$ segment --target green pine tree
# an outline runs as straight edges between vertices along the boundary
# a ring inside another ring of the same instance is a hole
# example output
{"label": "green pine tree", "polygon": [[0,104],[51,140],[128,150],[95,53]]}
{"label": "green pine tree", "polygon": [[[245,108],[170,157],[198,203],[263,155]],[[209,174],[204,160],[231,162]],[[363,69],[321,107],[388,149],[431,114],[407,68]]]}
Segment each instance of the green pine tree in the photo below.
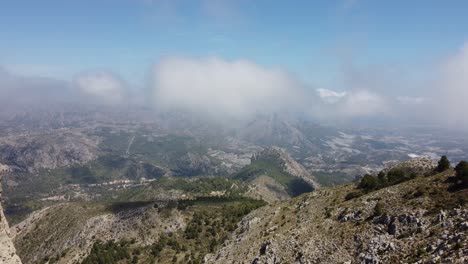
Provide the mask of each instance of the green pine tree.
{"label": "green pine tree", "polygon": [[447,157],[448,156],[444,156],[446,155],[442,156],[438,163],[438,165],[436,169],[436,172],[442,172],[450,168],[450,162]]}

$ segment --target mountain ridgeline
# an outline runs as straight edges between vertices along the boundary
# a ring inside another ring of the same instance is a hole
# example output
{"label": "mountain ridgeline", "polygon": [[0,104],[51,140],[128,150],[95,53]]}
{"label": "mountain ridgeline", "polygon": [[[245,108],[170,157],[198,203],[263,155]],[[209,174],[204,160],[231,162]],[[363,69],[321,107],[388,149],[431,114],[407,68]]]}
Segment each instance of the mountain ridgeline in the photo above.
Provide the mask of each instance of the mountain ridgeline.
{"label": "mountain ridgeline", "polygon": [[266,189],[272,192],[285,192],[285,195],[294,197],[307,192],[313,191],[318,185],[313,177],[299,164],[290,157],[285,150],[278,148],[269,148],[252,156],[250,165],[245,167],[232,178],[254,184],[260,185],[260,178],[268,178],[277,184],[275,185],[266,183]]}

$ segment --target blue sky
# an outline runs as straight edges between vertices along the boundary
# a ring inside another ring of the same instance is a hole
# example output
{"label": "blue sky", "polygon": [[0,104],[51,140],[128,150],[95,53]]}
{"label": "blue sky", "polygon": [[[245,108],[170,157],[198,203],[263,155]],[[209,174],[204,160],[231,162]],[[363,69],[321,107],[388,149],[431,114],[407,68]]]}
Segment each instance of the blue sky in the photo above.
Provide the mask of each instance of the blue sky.
{"label": "blue sky", "polygon": [[[466,100],[468,93],[468,0],[439,1],[433,0],[392,1],[364,0],[288,1],[250,0],[5,0],[0,3],[0,99],[12,104],[12,95],[26,102],[39,102],[48,97],[56,101],[66,98],[109,104],[150,104],[156,108],[181,109],[208,115],[244,117],[259,113],[296,112],[324,121],[385,120],[400,124],[433,124],[457,128],[467,120]],[[33,76],[53,78],[39,80]]]}
{"label": "blue sky", "polygon": [[281,67],[305,81],[320,86],[332,86],[336,89],[346,89],[346,84],[338,81],[344,65],[350,64],[365,67],[394,67],[417,74],[419,68],[430,66],[441,58],[455,52],[468,38],[468,1],[399,1],[350,0],[322,1],[267,1],[203,0],[199,1],[131,0],[43,0],[39,1],[5,0],[0,5],[0,63],[20,73],[47,75],[60,78],[69,78],[77,72],[95,69],[107,69],[118,73],[131,82],[141,83],[150,65],[167,56],[202,57],[217,56],[228,60],[245,59],[266,66]]}

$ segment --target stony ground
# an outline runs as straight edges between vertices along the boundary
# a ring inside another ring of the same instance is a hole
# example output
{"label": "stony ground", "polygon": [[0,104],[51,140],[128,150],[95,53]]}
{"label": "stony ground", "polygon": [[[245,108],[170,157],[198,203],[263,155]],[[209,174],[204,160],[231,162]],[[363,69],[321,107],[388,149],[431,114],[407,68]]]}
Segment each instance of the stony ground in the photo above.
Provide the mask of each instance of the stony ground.
{"label": "stony ground", "polygon": [[139,245],[149,245],[157,241],[161,232],[176,231],[185,227],[186,219],[176,210],[161,214],[154,204],[129,205],[136,208],[123,208],[119,212],[119,208],[106,208],[103,204],[79,203],[65,203],[44,209],[35,213],[22,222],[12,227],[16,248],[24,263],[39,263],[45,259],[60,256],[58,263],[80,263],[88,254],[94,242],[98,240],[107,241],[135,240]]}
{"label": "stony ground", "polygon": [[208,263],[387,263],[466,263],[468,256],[467,234],[468,230],[468,189],[456,188],[450,177],[454,171],[447,172],[428,177],[421,176],[413,180],[389,187],[346,201],[345,196],[356,188],[354,185],[325,189],[301,196],[289,201],[277,203],[257,210],[245,217],[239,227],[221,250],[205,258]]}

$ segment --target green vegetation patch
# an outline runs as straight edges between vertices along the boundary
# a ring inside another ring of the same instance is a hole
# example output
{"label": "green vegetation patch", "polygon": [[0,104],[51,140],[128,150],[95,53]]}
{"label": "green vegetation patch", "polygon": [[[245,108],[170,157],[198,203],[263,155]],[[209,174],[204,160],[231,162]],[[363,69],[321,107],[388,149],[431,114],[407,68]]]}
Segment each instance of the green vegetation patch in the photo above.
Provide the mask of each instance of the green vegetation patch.
{"label": "green vegetation patch", "polygon": [[150,184],[151,185],[127,190],[122,193],[118,199],[125,201],[138,201],[153,200],[162,192],[166,192],[172,190],[177,190],[192,196],[209,196],[213,192],[218,192],[222,193],[222,196],[229,197],[241,197],[247,190],[246,184],[240,181],[229,178],[218,176],[220,177],[195,177],[191,178],[173,177],[165,177],[158,179]]}
{"label": "green vegetation patch", "polygon": [[300,195],[304,193],[313,191],[313,187],[303,179],[293,176],[283,170],[282,167],[283,165],[277,159],[273,158],[263,158],[261,159],[253,160],[250,165],[243,168],[239,173],[234,176],[234,179],[245,181],[249,181],[253,180],[257,177],[262,175],[266,175],[272,178],[280,184],[285,187],[287,191],[290,195],[294,197]]}
{"label": "green vegetation patch", "polygon": [[116,243],[113,241],[104,242],[100,241],[96,241],[93,246],[89,255],[83,260],[82,264],[115,264],[120,263],[126,259],[127,264],[130,259],[128,244],[129,243],[125,242]]}
{"label": "green vegetation patch", "polygon": [[345,184],[353,181],[355,177],[354,175],[349,175],[349,174],[337,171],[338,172],[329,172],[317,171],[313,173],[313,174],[317,180],[320,185],[325,187],[334,186]]}
{"label": "green vegetation patch", "polygon": [[178,206],[179,210],[187,210],[193,213],[191,219],[186,226],[185,230],[174,233],[164,234],[160,237],[159,241],[146,249],[150,251],[151,260],[160,263],[202,263],[203,258],[206,254],[215,252],[237,227],[237,223],[247,214],[253,210],[267,204],[262,201],[245,198],[221,197],[201,197],[191,201],[181,201]]}

